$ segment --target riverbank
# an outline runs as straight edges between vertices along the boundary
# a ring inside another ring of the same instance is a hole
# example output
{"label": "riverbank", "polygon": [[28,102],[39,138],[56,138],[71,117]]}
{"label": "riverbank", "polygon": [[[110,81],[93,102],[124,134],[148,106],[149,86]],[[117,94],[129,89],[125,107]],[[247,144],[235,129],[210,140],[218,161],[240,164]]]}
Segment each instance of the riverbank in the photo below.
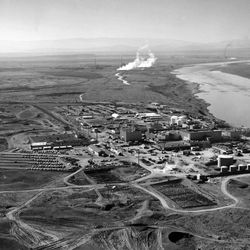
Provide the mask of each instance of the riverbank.
{"label": "riverbank", "polygon": [[233,126],[242,126],[250,127],[250,119],[247,115],[249,111],[250,101],[250,79],[237,75],[222,72],[217,69],[226,68],[226,64],[231,64],[240,63],[244,65],[248,64],[250,70],[249,60],[245,61],[231,62],[210,63],[187,66],[177,69],[172,72],[178,78],[185,81],[191,85],[196,84],[194,89],[196,90],[195,96],[204,100],[208,105],[208,109],[214,116],[227,122]]}

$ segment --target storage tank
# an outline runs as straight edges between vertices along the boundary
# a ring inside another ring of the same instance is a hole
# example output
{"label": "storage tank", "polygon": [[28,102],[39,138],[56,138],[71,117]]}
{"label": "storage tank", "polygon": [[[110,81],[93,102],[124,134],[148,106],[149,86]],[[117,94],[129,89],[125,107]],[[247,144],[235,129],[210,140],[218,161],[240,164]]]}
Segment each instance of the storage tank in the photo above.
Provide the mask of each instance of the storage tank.
{"label": "storage tank", "polygon": [[221,173],[227,173],[228,171],[228,166],[222,166],[221,169]]}
{"label": "storage tank", "polygon": [[171,116],[170,122],[172,124],[170,125],[177,124],[178,117],[176,116]]}
{"label": "storage tank", "polygon": [[234,161],[234,160],[233,156],[229,155],[219,155],[217,159],[218,163],[218,167],[220,168],[222,166],[226,166],[230,167],[228,166],[233,165]]}
{"label": "storage tank", "polygon": [[186,122],[186,116],[182,115],[184,116],[179,116],[178,119],[179,122],[180,120],[181,124],[182,124]]}
{"label": "storage tank", "polygon": [[247,164],[247,171],[250,171],[250,164]]}
{"label": "storage tank", "polygon": [[229,169],[231,173],[232,172],[237,172],[237,168],[238,169],[236,165],[230,165]]}
{"label": "storage tank", "polygon": [[241,164],[239,164],[238,167],[238,171],[245,171],[247,169],[247,165]]}
{"label": "storage tank", "polygon": [[177,119],[177,125],[180,126],[184,123],[180,120],[178,119]]}

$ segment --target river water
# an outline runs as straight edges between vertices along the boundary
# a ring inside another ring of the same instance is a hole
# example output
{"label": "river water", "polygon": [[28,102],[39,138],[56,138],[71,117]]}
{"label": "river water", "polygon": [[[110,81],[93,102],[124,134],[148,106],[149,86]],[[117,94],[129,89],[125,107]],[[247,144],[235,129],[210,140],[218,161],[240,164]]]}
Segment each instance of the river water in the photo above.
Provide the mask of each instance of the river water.
{"label": "river water", "polygon": [[200,64],[188,66],[178,69],[172,72],[174,74],[179,78],[183,80],[200,84],[200,92],[196,94],[199,98],[203,99],[210,104],[209,111],[217,117],[226,121],[230,124],[234,126],[243,126],[250,127],[250,79],[216,70],[211,70],[217,67],[227,67],[228,64],[233,63],[249,63],[250,61],[246,60],[247,61],[240,61],[213,63]]}

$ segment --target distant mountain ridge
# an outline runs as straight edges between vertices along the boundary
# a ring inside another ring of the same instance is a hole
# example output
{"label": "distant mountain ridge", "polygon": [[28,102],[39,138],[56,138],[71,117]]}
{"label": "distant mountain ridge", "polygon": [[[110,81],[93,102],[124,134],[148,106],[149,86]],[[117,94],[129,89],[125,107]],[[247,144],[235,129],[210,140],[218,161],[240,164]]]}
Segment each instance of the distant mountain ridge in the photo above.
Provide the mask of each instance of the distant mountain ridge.
{"label": "distant mountain ridge", "polygon": [[228,41],[224,41],[216,43],[200,43],[176,40],[172,39],[154,39],[132,38],[73,38],[69,39],[52,40],[30,41],[0,41],[0,53],[42,53],[53,52],[57,53],[66,52],[64,53],[77,52],[92,53],[106,51],[112,51],[116,52],[120,51],[129,52],[133,52],[143,45],[148,44],[152,50],[156,51],[160,51],[177,50],[177,51],[184,50],[205,50],[222,49],[227,46],[230,46],[232,48],[250,48],[250,41],[248,38]]}

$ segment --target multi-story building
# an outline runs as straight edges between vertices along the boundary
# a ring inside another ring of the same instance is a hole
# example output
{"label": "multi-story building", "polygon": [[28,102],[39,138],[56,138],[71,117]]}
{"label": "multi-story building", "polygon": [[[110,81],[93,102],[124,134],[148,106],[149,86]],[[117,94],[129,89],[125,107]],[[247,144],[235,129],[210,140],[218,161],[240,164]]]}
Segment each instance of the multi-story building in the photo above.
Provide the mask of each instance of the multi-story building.
{"label": "multi-story building", "polygon": [[142,133],[141,131],[136,129],[132,127],[133,128],[121,128],[120,133],[120,138],[126,142],[128,142],[141,141],[142,139]]}
{"label": "multi-story building", "polygon": [[194,131],[181,131],[182,139],[186,141],[197,141],[208,140],[212,142],[218,142],[222,140],[222,131],[218,130],[196,130]]}

